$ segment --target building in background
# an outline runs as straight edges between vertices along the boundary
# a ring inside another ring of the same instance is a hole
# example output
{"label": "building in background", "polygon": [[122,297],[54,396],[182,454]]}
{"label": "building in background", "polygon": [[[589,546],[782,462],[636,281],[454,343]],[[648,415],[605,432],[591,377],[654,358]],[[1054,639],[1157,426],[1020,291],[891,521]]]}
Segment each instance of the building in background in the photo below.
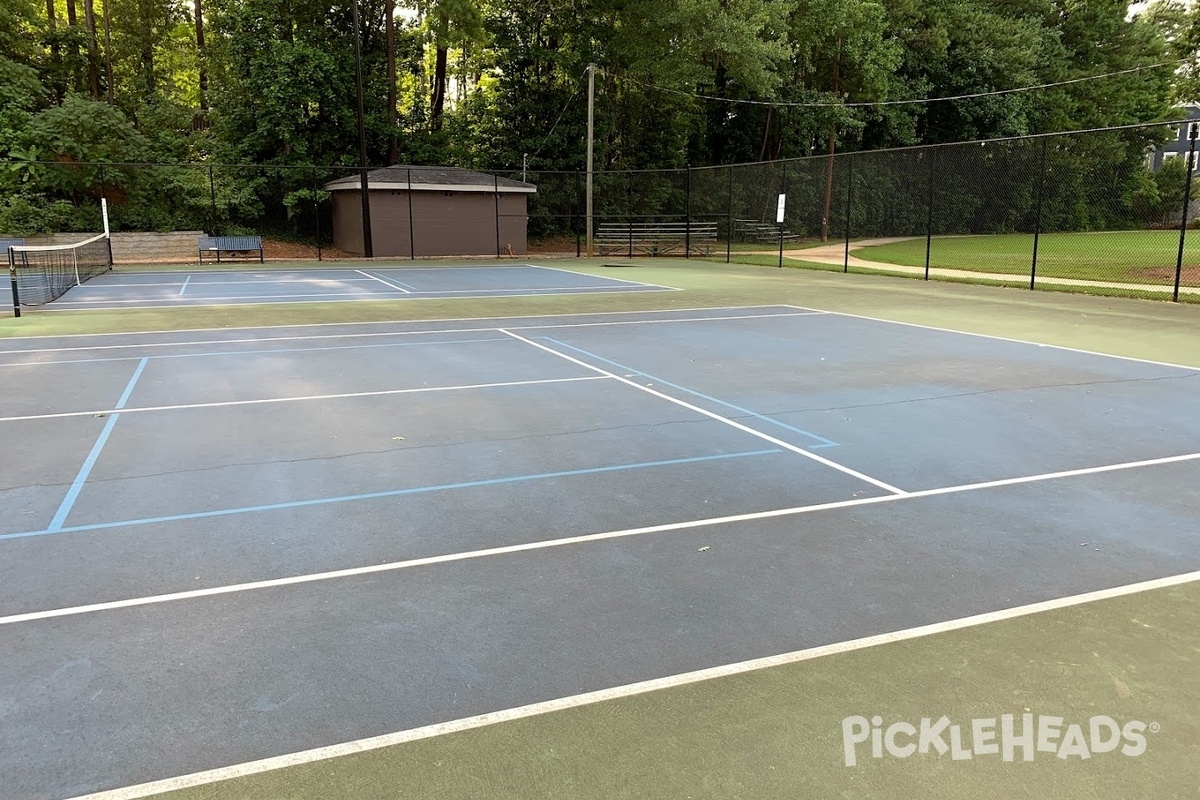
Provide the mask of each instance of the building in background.
{"label": "building in background", "polygon": [[[483,255],[525,255],[527,247],[527,197],[537,191],[532,184],[461,168],[396,165],[367,172],[374,257],[419,257]],[[357,174],[325,183],[323,188],[331,193],[333,245],[343,252],[360,255],[364,254],[360,179]]]}
{"label": "building in background", "polygon": [[[1172,158],[1186,157],[1190,147],[1188,132],[1189,124],[1173,126],[1175,137],[1149,155],[1149,165],[1152,170],[1157,172],[1164,162]],[[1186,119],[1200,123],[1200,104],[1188,104],[1182,107],[1186,114]],[[1196,161],[1200,163],[1200,153],[1199,151]]]}

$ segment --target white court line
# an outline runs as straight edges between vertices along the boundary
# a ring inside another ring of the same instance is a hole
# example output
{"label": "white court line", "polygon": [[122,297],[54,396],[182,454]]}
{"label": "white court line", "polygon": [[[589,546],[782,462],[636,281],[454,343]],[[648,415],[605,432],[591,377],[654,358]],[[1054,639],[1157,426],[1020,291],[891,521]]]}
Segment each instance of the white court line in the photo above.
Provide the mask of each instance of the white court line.
{"label": "white court line", "polygon": [[[298,298],[307,298],[349,296],[354,293],[336,294],[288,295],[269,296],[265,295],[242,295],[226,298],[196,297],[205,301],[201,303],[171,304],[172,296],[153,300],[124,301],[120,300],[70,301],[57,300],[53,303],[37,307],[35,313],[65,313],[85,311],[122,311],[137,307],[128,303],[156,303],[160,305],[144,305],[145,308],[174,307],[208,307],[219,306],[233,308],[268,304],[260,301],[266,300],[284,302]],[[365,293],[354,296],[350,299],[321,301],[308,299],[299,302],[395,302],[401,299],[408,301],[456,299],[447,295],[454,295],[462,299],[474,299],[494,297],[535,297],[568,294],[634,293],[634,289],[623,287],[594,288],[564,287],[558,289],[484,290],[480,289],[414,293],[403,298],[395,297],[382,297]],[[639,292],[683,291],[669,287],[657,287],[647,286]],[[127,305],[98,305],[102,303],[126,303]],[[528,292],[528,294],[513,294],[508,292]],[[73,303],[79,307],[66,307]],[[357,323],[334,323],[339,324],[361,324]]]}
{"label": "white court line", "polygon": [[[1168,367],[1191,371],[1200,371],[1200,367],[1185,365],[1083,349],[995,335],[888,319],[837,311],[825,311],[826,314],[902,326],[1008,342],[1042,348],[1047,348],[1082,354]],[[799,309],[804,307],[787,304],[779,304],[783,307]]]}
{"label": "white court line", "polygon": [[1019,618],[1196,582],[1200,580],[1198,571],[1084,593],[811,648],[643,681],[371,737],[76,797],[68,800],[136,800],[169,791],[185,789],[340,757],[575,708],[826,657]]}
{"label": "white court line", "polygon": [[0,617],[0,626],[178,601],[305,584],[440,564],[460,562],[490,557],[668,532],[795,516],[811,513],[1012,486],[1197,460],[1200,456],[1199,452],[1189,454],[1056,472],[896,494],[846,500],[760,512],[755,512],[538,541],[351,568],[113,601],[32,612]]}
{"label": "white court line", "polygon": [[[259,284],[317,284],[334,282],[339,283],[367,283],[368,279],[349,277],[339,277],[337,278],[311,278],[295,279],[210,281],[201,279],[196,281],[198,285],[208,286],[229,285],[237,286]],[[75,288],[90,289],[105,289],[110,288],[172,286],[178,285],[178,281],[152,282],[129,282],[109,279],[99,283],[93,280]],[[105,276],[118,278],[130,276],[130,272]],[[188,277],[195,278],[195,274]]]}
{"label": "white court line", "polygon": [[179,291],[179,295],[182,296],[186,290],[186,289],[192,278],[189,274],[181,287]]}
{"label": "white court line", "polygon": [[578,276],[591,277],[639,286],[655,286],[661,288],[678,288],[676,287],[668,287],[658,284],[653,284],[642,282],[609,277],[605,275],[597,275],[593,273],[585,272],[579,272],[562,268],[536,265],[525,265],[536,269],[540,269],[556,271]]}
{"label": "white court line", "polygon": [[[154,342],[112,345],[92,345],[67,347],[0,350],[0,356],[24,354],[173,347],[267,342],[274,341],[302,341],[353,338],[369,338],[399,336],[491,332],[494,328],[479,326],[468,328],[436,329],[416,331],[391,331],[364,333],[324,334],[301,336],[255,337],[236,339],[218,339],[171,342]],[[675,317],[658,319],[528,325],[508,325],[510,330],[530,330],[685,322],[700,322],[819,315],[825,312],[786,312],[776,313],[710,317]],[[394,320],[372,323],[318,323],[315,325],[397,324]],[[546,315],[546,318],[592,316],[592,314],[569,314],[565,315]],[[450,320],[495,322],[499,318],[485,318]],[[249,328],[236,330],[268,330],[271,328]],[[702,311],[707,309],[684,309],[680,311]],[[616,313],[652,313],[656,312],[613,312]],[[30,362],[30,364],[56,363],[52,362]],[[180,333],[167,331],[153,333]],[[96,335],[117,335],[113,334],[91,334]],[[139,335],[124,333],[118,335]]]}
{"label": "white court line", "polygon": [[[46,334],[10,337],[4,337],[1,341],[17,341],[47,339],[85,338],[122,336],[169,335],[185,332],[198,333],[216,331],[292,329],[326,327],[342,327],[405,324],[392,320],[369,320],[358,322],[291,323],[283,325],[268,325],[196,328],[183,331],[178,330],[121,331],[73,334]],[[754,310],[770,308],[785,308],[798,309],[803,307],[783,304],[763,304],[747,306],[717,306],[651,310],[628,310],[597,312],[576,312],[529,315],[514,317],[459,317],[424,321],[435,322],[494,321],[504,319],[531,319],[617,315],[630,314],[678,313],[731,310]],[[828,313],[817,309],[807,308],[803,310],[815,313]],[[418,324],[422,320],[409,320],[407,324]],[[19,350],[15,351],[0,351],[1,352],[33,352]]]}
{"label": "white court line", "polygon": [[655,390],[629,379],[581,360],[499,327],[498,331],[527,344],[575,364],[692,411],[703,415],[749,434],[782,448],[898,495],[908,494],[903,490],[860,472],[818,455],[795,445],[723,416]]}
{"label": "white court line", "polygon": [[229,407],[252,405],[398,395],[520,386],[527,386],[602,380],[605,376],[580,376],[565,378],[502,382],[435,387],[425,387],[361,392],[214,402],[98,410],[4,417],[0,417],[0,423],[120,414],[124,415],[142,412],[154,412]]}
{"label": "white court line", "polygon": [[[267,355],[344,350],[367,350],[407,346],[426,347],[475,343],[498,342],[511,342],[510,338],[499,336],[487,338],[468,338],[432,341],[364,343],[307,347],[293,347],[257,350],[240,350],[212,351],[196,353],[168,353],[144,357],[152,360],[169,360],[212,357],[254,355]],[[88,363],[104,363],[140,360],[141,355],[75,359],[60,359],[49,361],[0,363],[0,369],[39,366],[66,365]]]}
{"label": "white court line", "polygon": [[[195,304],[194,301],[199,300],[213,304],[232,301],[271,300],[331,297],[360,297],[365,299],[375,297],[364,289],[363,291],[337,291],[287,294],[248,294],[217,296],[202,295],[182,298],[183,304]],[[59,307],[70,305],[86,307],[96,306],[102,303],[130,305],[154,305],[171,304],[179,298],[165,296],[152,298],[106,298],[90,300],[55,300]],[[95,287],[103,289],[116,287]]]}
{"label": "white court line", "polygon": [[358,273],[383,284],[391,288],[410,295],[412,291],[389,281],[361,270],[354,270]]}

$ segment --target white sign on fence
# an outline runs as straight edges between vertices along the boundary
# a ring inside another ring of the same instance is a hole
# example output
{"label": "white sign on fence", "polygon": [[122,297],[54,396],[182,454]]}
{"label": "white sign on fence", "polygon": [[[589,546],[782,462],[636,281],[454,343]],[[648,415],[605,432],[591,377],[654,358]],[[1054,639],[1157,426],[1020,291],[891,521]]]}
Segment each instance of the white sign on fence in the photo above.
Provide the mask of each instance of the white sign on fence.
{"label": "white sign on fence", "polygon": [[776,221],[778,224],[782,224],[784,220],[786,198],[786,194],[782,193],[778,195],[778,200]]}

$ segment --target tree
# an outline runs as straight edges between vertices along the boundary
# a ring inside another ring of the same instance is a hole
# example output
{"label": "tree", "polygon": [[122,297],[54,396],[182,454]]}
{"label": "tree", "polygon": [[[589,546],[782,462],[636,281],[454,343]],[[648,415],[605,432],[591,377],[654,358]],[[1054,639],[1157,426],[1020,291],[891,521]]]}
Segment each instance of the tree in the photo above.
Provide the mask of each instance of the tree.
{"label": "tree", "polygon": [[84,0],[84,8],[87,51],[87,81],[89,96],[94,100],[98,100],[100,96],[97,35],[94,6],[94,0]]}
{"label": "tree", "polygon": [[436,0],[427,17],[432,41],[435,49],[435,63],[430,110],[431,128],[436,131],[441,127],[444,112],[447,83],[447,59],[449,47],[480,39],[483,33],[482,16],[479,8],[474,0]]}
{"label": "tree", "polygon": [[194,0],[195,37],[198,62],[198,103],[202,125],[207,126],[206,118],[208,110],[208,82],[202,0]]}
{"label": "tree", "polygon": [[385,26],[386,72],[387,83],[388,125],[389,132],[387,164],[395,164],[398,152],[397,129],[398,121],[395,31],[395,0],[385,0],[384,10]]}

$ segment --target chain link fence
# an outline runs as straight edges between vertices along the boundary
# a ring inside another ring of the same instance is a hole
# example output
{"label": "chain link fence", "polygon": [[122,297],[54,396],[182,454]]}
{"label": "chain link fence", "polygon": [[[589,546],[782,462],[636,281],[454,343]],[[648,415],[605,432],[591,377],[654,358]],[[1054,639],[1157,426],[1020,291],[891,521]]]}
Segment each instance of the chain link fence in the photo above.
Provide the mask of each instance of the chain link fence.
{"label": "chain link fence", "polygon": [[[1186,235],[1200,207],[1191,196],[1196,160],[1185,122],[1177,122],[1021,138],[818,156],[783,161],[670,170],[596,172],[593,177],[592,253],[605,258],[671,256],[1117,295],[1200,300],[1200,236]],[[117,164],[8,161],[0,174],[0,237],[24,236],[32,243],[59,243],[100,229],[99,198],[108,199],[116,263],[194,262],[198,236],[262,235],[267,260],[319,261],[363,256],[361,170],[351,167]],[[474,187],[435,186],[426,167],[394,167],[367,173],[373,242],[392,241],[389,251],[371,255],[406,259],[431,255],[458,237],[474,255],[587,255],[586,175],[581,171],[508,171],[475,173]],[[1188,153],[1151,170],[1149,154],[1173,137]],[[450,189],[465,190],[453,206]],[[779,223],[780,195],[787,197]]]}

